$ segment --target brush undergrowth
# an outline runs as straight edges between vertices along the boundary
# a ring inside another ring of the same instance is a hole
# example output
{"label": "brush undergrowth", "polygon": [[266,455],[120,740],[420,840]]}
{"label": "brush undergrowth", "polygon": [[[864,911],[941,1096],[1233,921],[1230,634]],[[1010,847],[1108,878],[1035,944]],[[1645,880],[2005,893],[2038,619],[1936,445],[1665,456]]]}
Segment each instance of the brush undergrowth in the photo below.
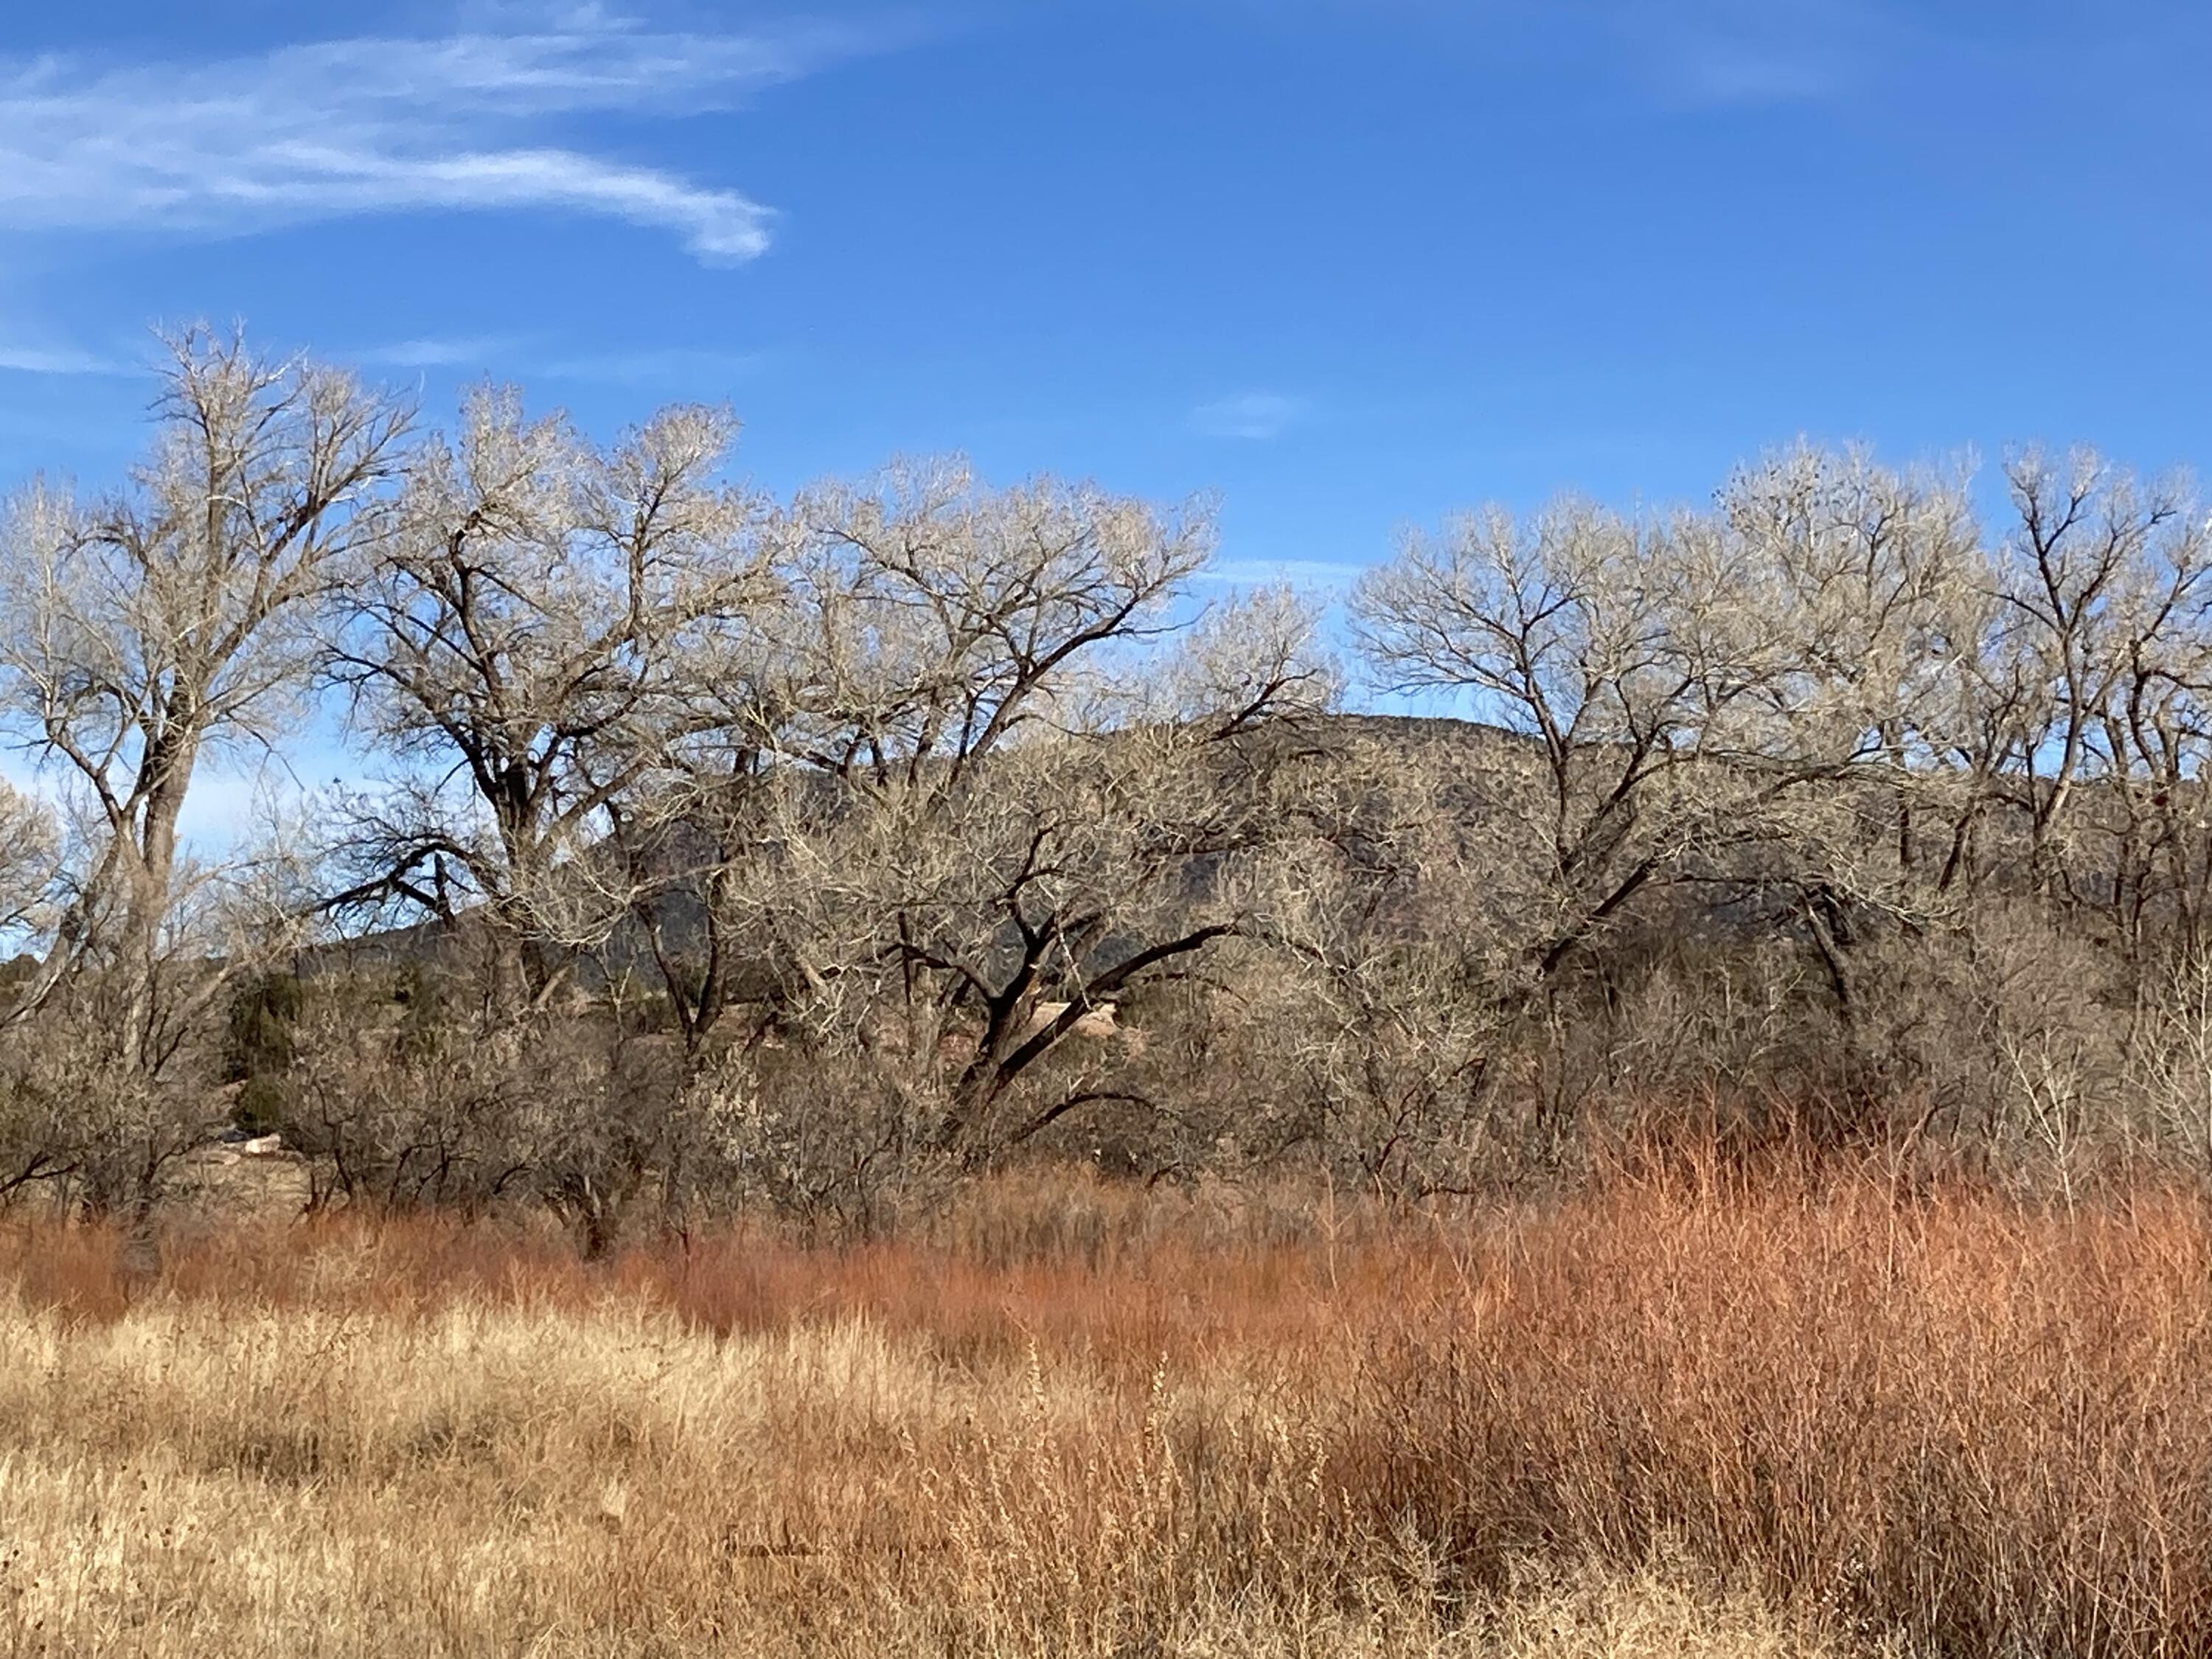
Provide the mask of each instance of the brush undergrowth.
{"label": "brush undergrowth", "polygon": [[0,1239],[0,1653],[204,1654],[1747,1654],[2173,1655],[2212,1651],[2212,1214],[2195,1198],[2146,1188],[2066,1213],[1961,1186],[1903,1195],[1876,1177],[1706,1170],[1629,1175],[1552,1205],[1425,1218],[1228,1192],[1143,1195],[1061,1175],[997,1182],[926,1229],[839,1249],[738,1231],[582,1261],[554,1235],[425,1218],[210,1228],[172,1236],[152,1276],[98,1229],[19,1224]]}

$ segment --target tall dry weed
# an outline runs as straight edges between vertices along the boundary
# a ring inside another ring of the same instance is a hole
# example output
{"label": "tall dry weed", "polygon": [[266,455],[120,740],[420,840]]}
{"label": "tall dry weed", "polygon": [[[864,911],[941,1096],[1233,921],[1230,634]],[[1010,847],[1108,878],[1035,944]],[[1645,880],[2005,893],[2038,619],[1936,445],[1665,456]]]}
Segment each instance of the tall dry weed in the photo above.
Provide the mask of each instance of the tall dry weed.
{"label": "tall dry weed", "polygon": [[87,1227],[0,1232],[0,1652],[1190,1654],[2057,1653],[2143,1656],[2212,1650],[2212,1218],[2192,1200],[2150,1190],[2064,1214],[1962,1188],[1904,1195],[1881,1179],[1745,1175],[1713,1166],[1661,1170],[1552,1206],[1425,1219],[1192,1195],[1145,1199],[1074,1181],[997,1190],[934,1229],[832,1250],[733,1232],[586,1262],[550,1234],[416,1220],[173,1236],[150,1283],[120,1274],[112,1238]]}

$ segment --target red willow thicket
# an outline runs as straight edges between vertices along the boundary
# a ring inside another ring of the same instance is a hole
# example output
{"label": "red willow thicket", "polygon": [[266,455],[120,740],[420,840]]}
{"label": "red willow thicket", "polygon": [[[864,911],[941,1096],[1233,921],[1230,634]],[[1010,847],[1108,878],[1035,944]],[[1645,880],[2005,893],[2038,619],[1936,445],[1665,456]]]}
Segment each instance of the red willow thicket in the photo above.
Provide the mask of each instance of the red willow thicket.
{"label": "red willow thicket", "polygon": [[[309,1310],[371,1328],[434,1319],[456,1304],[501,1304],[540,1315],[657,1308],[720,1341],[866,1324],[955,1376],[1021,1393],[1081,1376],[1088,1405],[1036,1419],[1036,1438],[854,1443],[852,1480],[933,1480],[932,1506],[889,1496],[868,1522],[917,1576],[902,1595],[957,1595],[927,1565],[972,1522],[996,1559],[1068,1562],[1070,1550],[1138,1547],[1103,1507],[1127,1499],[1151,1554],[1140,1585],[1119,1569],[1098,1593],[1169,1609],[1251,1579],[1251,1594],[1357,1597],[1386,1578],[1446,1609],[1507,1591],[1531,1562],[1638,1572],[1656,1559],[1684,1559],[1844,1637],[1898,1633],[1931,1652],[2182,1655],[2212,1644],[2212,1214],[2195,1195],[2142,1184],[2068,1212],[1955,1181],[1906,1191],[1879,1172],[1814,1175],[1686,1158],[1551,1203],[1427,1216],[1216,1193],[1151,1195],[1060,1177],[997,1181],[926,1225],[859,1245],[810,1247],[763,1233],[711,1233],[583,1262],[556,1236],[429,1219],[214,1231],[174,1243],[158,1279],[126,1284],[100,1230],[15,1229],[0,1247],[0,1273],[21,1295],[99,1326],[151,1304]],[[812,1475],[791,1494],[794,1528],[833,1524]]]}

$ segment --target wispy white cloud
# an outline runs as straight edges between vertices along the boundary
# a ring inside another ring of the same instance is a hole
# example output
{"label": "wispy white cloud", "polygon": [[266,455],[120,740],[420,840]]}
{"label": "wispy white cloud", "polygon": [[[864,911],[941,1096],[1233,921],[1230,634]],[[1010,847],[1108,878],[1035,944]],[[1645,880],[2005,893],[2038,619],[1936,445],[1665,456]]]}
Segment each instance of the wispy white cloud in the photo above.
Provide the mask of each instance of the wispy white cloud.
{"label": "wispy white cloud", "polygon": [[1691,42],[1680,48],[1668,70],[1668,90],[1680,99],[1698,105],[1776,104],[1817,100],[1834,94],[1846,85],[1845,64],[1814,56],[1723,40]]}
{"label": "wispy white cloud", "polygon": [[533,29],[426,39],[353,39],[289,46],[255,56],[201,63],[124,65],[71,57],[0,64],[0,229],[222,234],[371,213],[418,209],[546,209],[611,217],[673,233],[702,261],[732,263],[755,258],[769,246],[773,214],[738,190],[580,149],[562,129],[590,116],[669,117],[729,107],[763,88],[799,77],[863,43],[833,31],[715,34],[656,33],[590,9]]}
{"label": "wispy white cloud", "polygon": [[[768,359],[765,353],[694,347],[647,347],[580,351],[565,349],[544,338],[516,334],[437,335],[391,340],[340,355],[368,366],[409,370],[454,370],[525,374],[547,380],[635,386],[664,386],[730,380],[753,373]],[[0,368],[8,366],[5,349],[0,349]]]}
{"label": "wispy white cloud", "polygon": [[1845,95],[1881,78],[1887,69],[1926,51],[1929,40],[1928,19],[1894,0],[1225,0],[1273,17],[1313,9],[1425,30],[1508,72],[1572,73],[1579,87],[1593,70],[1603,82],[1624,84],[1638,97],[1676,110],[1810,102]]}
{"label": "wispy white cloud", "polygon": [[1306,414],[1309,407],[1304,399],[1269,392],[1247,392],[1204,404],[1191,411],[1190,427],[1201,435],[1212,438],[1251,441],[1269,441],[1279,437]]}
{"label": "wispy white cloud", "polygon": [[136,366],[65,344],[29,343],[0,337],[0,372],[59,376],[118,374],[134,372]]}
{"label": "wispy white cloud", "polygon": [[1612,15],[1623,49],[1645,82],[1667,101],[1698,106],[1782,104],[1826,99],[1850,90],[1864,73],[1869,40],[1881,30],[1881,21],[1863,0],[1671,0],[1670,3],[1616,4]]}
{"label": "wispy white cloud", "polygon": [[503,337],[422,337],[371,346],[350,354],[356,361],[372,365],[410,369],[461,368],[484,365],[514,345],[512,340]]}
{"label": "wispy white cloud", "polygon": [[751,373],[764,361],[764,354],[681,348],[604,351],[550,359],[538,365],[538,372],[549,378],[625,385],[652,386],[732,378]]}

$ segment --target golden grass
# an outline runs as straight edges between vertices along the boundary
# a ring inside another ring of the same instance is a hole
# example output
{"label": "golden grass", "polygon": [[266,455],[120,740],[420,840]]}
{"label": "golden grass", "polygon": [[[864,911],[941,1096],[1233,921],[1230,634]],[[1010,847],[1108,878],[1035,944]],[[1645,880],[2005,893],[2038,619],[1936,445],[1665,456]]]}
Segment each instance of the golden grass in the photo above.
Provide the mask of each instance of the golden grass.
{"label": "golden grass", "polygon": [[1438,1224],[1050,1183],[987,1193],[928,1234],[840,1250],[734,1234],[584,1264],[549,1237],[427,1222],[222,1229],[175,1240],[150,1284],[116,1271],[116,1241],[90,1229],[24,1226],[0,1234],[0,1653],[191,1655],[540,1654],[1780,1656],[1868,1652],[2185,1654],[2212,1639],[2212,1219],[2190,1200],[2150,1194],[2069,1218],[1964,1192],[1899,1203],[1875,1182],[1674,1183],[1647,1178],[1553,1207]]}

